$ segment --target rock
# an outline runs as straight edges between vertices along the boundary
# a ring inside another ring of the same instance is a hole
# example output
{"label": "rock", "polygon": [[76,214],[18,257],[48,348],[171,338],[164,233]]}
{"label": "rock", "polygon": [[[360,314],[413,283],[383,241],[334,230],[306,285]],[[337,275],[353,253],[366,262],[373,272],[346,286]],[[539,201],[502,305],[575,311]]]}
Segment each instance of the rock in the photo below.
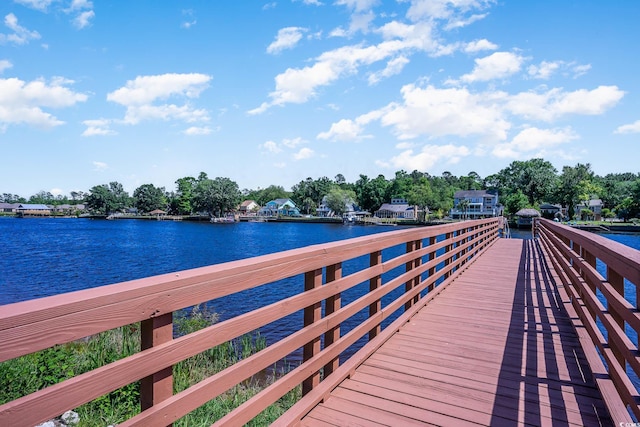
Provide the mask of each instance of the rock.
{"label": "rock", "polygon": [[75,425],[79,423],[79,416],[76,412],[69,410],[64,413],[61,417],[62,421],[68,426],[70,426]]}
{"label": "rock", "polygon": [[50,420],[36,426],[37,427],[56,427],[56,423],[55,422]]}

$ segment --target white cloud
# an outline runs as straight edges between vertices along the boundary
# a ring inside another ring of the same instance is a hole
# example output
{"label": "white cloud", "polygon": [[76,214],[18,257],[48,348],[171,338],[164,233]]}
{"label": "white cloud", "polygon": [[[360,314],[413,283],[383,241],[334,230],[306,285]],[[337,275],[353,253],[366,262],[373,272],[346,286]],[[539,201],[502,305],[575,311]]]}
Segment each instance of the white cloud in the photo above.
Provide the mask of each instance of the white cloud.
{"label": "white cloud", "polygon": [[534,157],[543,156],[550,151],[547,150],[554,148],[559,145],[567,143],[573,140],[578,139],[578,135],[570,128],[558,129],[542,129],[530,127],[523,130],[516,135],[511,142],[502,143],[495,146],[492,151],[493,155],[500,158],[509,158]]}
{"label": "white cloud", "polygon": [[456,146],[451,143],[446,145],[425,145],[420,152],[416,153],[411,149],[405,150],[398,155],[393,157],[388,161],[376,161],[379,166],[387,168],[424,171],[431,169],[435,166],[443,163],[448,164],[457,164],[462,158],[471,154],[471,150],[465,146]]}
{"label": "white cloud", "polygon": [[304,33],[308,31],[308,29],[300,27],[287,27],[279,30],[275,40],[267,48],[266,52],[272,54],[276,54],[286,49],[293,49],[302,38]]}
{"label": "white cloud", "polygon": [[485,50],[496,50],[499,46],[485,39],[480,40],[476,40],[468,43],[464,46],[463,50],[467,53],[474,53],[479,52]]}
{"label": "white cloud", "polygon": [[75,27],[79,29],[82,29],[88,26],[92,22],[90,22],[95,16],[95,14],[93,10],[89,10],[91,11],[86,11],[82,12],[75,17],[72,21]]}
{"label": "white cloud", "polygon": [[346,140],[356,140],[360,138],[363,130],[362,126],[351,120],[347,119],[344,119],[332,124],[330,130],[326,132],[323,132],[317,135],[317,139]]}
{"label": "white cloud", "polygon": [[73,82],[69,80],[60,78],[53,78],[49,83],[42,79],[32,81],[28,83],[16,78],[0,79],[0,124],[6,125],[15,124],[26,124],[44,128],[48,128],[64,124],[65,123],[49,113],[45,112],[42,108],[62,108],[72,106],[79,102],[87,101],[87,95],[75,92],[66,87]]}
{"label": "white cloud", "polygon": [[92,1],[86,0],[72,0],[70,7],[66,10],[69,12],[80,11],[87,9],[92,9],[93,5]]}
{"label": "white cloud", "polygon": [[13,67],[13,65],[10,61],[6,60],[0,60],[0,74],[4,72],[5,70]]}
{"label": "white cloud", "polygon": [[565,92],[558,88],[551,89],[543,93],[529,92],[523,92],[509,97],[505,108],[510,112],[528,119],[533,119],[545,121],[552,121],[564,115],[571,114],[598,115],[615,106],[625,93],[616,86],[601,86],[592,90],[581,89],[571,92]]}
{"label": "white cloud", "polygon": [[591,69],[591,65],[590,64],[586,64],[584,65],[578,65],[574,66],[572,70],[574,74],[573,78],[577,78],[585,74]]}
{"label": "white cloud", "polygon": [[383,126],[393,126],[397,135],[401,139],[410,139],[422,135],[437,137],[449,135],[454,135],[463,137],[471,135],[485,136],[499,140],[504,140],[511,125],[503,116],[500,108],[491,94],[483,93],[474,94],[463,88],[438,89],[430,85],[422,89],[412,84],[403,87],[402,92],[404,100],[403,104],[391,104],[380,118]]}
{"label": "white cloud", "polygon": [[180,26],[183,28],[188,29],[197,24],[197,20],[194,17],[194,13],[192,9],[185,9],[187,10],[182,10],[182,14],[187,20],[182,22]]}
{"label": "white cloud", "polygon": [[282,150],[278,145],[276,142],[270,140],[263,143],[260,147],[267,151],[271,153],[278,153],[282,151]]}
{"label": "white cloud", "polygon": [[387,62],[387,65],[385,69],[375,73],[370,74],[368,80],[370,85],[374,85],[384,78],[387,78],[394,75],[400,74],[405,65],[409,63],[409,59],[403,56],[400,56]]}
{"label": "white cloud", "polygon": [[309,5],[320,6],[324,4],[318,0],[302,0],[302,1],[305,5]]}
{"label": "white cloud", "polygon": [[276,7],[277,6],[277,2],[270,2],[272,3],[267,3],[261,8],[264,10],[272,9]]}
{"label": "white cloud", "polygon": [[95,119],[93,120],[86,120],[82,122],[87,128],[82,134],[83,137],[114,135],[118,133],[109,128],[112,122],[113,121],[106,119]]}
{"label": "white cloud", "polygon": [[93,164],[95,168],[94,170],[97,171],[103,171],[107,169],[108,169],[108,167],[107,163],[102,162],[98,161],[93,161]]}
{"label": "white cloud", "polygon": [[197,136],[208,135],[212,133],[214,131],[209,127],[198,127],[192,126],[194,127],[190,127],[183,131],[183,134],[190,136]]}
{"label": "white cloud", "polygon": [[166,103],[154,104],[159,101],[165,101],[170,98],[189,99],[197,98],[203,90],[207,88],[211,77],[207,75],[194,73],[190,74],[170,74],[147,76],[139,76],[134,80],[127,81],[127,85],[108,94],[106,99],[122,105],[127,108],[124,121],[129,124],[136,124],[143,120],[161,119],[166,120],[178,120],[190,123],[209,120],[209,112],[204,109],[196,109],[188,103],[180,105]]}
{"label": "white cloud", "polygon": [[620,126],[613,132],[615,133],[621,134],[634,133],[640,133],[640,120],[638,120],[633,123]]}
{"label": "white cloud", "polygon": [[21,4],[30,8],[45,12],[49,6],[55,0],[14,0],[15,3]]}
{"label": "white cloud", "polygon": [[380,2],[377,0],[338,0],[334,3],[337,5],[342,5],[347,7],[357,12],[361,12],[366,11],[370,9],[374,6]]}
{"label": "white cloud", "polygon": [[[477,10],[482,10],[490,6],[496,0],[458,0],[454,1],[448,0],[410,0],[411,5],[407,13],[407,17],[415,22],[423,19],[434,20],[443,20],[449,23],[444,27],[456,28],[462,25],[457,23],[472,22],[480,18],[473,18],[477,15],[472,14],[470,18],[464,18],[465,14]],[[484,15],[479,16],[484,18]]]}
{"label": "white cloud", "polygon": [[302,144],[307,143],[307,141],[306,141],[300,137],[296,137],[298,138],[287,138],[283,139],[282,144],[287,147],[292,149]]}
{"label": "white cloud", "polygon": [[311,149],[306,147],[301,149],[298,152],[293,155],[294,160],[299,161],[297,160],[302,160],[312,158],[315,154],[315,152]]}
{"label": "white cloud", "polygon": [[483,58],[479,58],[475,60],[475,66],[472,72],[461,77],[462,82],[471,83],[478,81],[486,81],[505,78],[510,76],[520,71],[521,66],[524,61],[524,58],[516,54],[508,52],[496,52],[491,55]]}
{"label": "white cloud", "polygon": [[7,34],[0,34],[0,45],[9,42],[18,45],[22,45],[27,43],[31,40],[40,39],[40,34],[36,31],[31,31],[19,25],[17,17],[12,13],[8,13],[3,20],[6,27],[13,31],[13,33]]}
{"label": "white cloud", "polygon": [[528,73],[532,78],[537,79],[542,79],[547,80],[559,69],[562,64],[562,61],[556,61],[552,62],[544,61],[537,65],[530,65],[528,68]]}

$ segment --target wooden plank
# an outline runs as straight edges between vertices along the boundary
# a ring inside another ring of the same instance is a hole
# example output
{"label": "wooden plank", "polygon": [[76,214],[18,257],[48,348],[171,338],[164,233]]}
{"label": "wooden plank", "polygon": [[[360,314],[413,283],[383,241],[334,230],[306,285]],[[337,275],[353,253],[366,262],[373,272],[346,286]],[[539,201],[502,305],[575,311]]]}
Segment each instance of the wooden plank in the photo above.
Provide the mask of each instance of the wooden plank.
{"label": "wooden plank", "polygon": [[[351,376],[336,387],[322,405],[325,412],[337,398],[357,403],[350,414],[357,417],[374,407],[394,415],[402,414],[422,421],[430,421],[433,415],[455,417],[457,423],[464,421],[486,425],[516,424],[521,425],[544,425],[558,423],[566,425],[612,425],[571,320],[564,311],[566,298],[557,293],[558,285],[533,242],[499,240],[468,269],[460,273],[452,284],[434,298],[353,371]],[[445,425],[457,425],[452,418]],[[308,417],[315,417],[313,408]]]}

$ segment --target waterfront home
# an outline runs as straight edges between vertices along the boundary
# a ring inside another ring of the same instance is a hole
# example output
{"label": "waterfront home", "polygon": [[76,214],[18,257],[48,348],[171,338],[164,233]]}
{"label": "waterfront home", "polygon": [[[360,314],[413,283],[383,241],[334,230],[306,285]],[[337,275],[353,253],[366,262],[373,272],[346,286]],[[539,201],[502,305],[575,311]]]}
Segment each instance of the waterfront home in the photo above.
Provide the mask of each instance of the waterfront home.
{"label": "waterfront home", "polygon": [[[349,199],[349,200],[345,202],[345,208],[343,214],[343,218],[352,218],[365,216],[370,214],[369,213],[361,210],[359,206],[353,200]],[[316,210],[316,215],[320,217],[331,217],[335,216],[335,212],[328,206],[327,201],[327,196],[325,195],[322,200],[319,207]]]}
{"label": "waterfront home", "polygon": [[19,204],[17,211],[18,216],[51,216],[51,209],[49,206],[42,204]]}
{"label": "waterfront home", "polygon": [[246,200],[242,202],[238,208],[240,215],[255,215],[260,209],[260,205],[256,202],[253,200]]}
{"label": "waterfront home", "polygon": [[263,207],[258,211],[258,215],[263,216],[282,216],[297,217],[301,216],[299,209],[296,206],[294,202],[289,199],[281,198],[279,199],[271,200]]}
{"label": "waterfront home", "polygon": [[414,205],[409,205],[406,199],[400,198],[392,198],[390,203],[384,203],[378,210],[374,212],[374,216],[378,218],[385,218],[408,219],[414,220],[418,218],[418,207]]}
{"label": "waterfront home", "polygon": [[565,216],[566,212],[564,210],[561,205],[550,204],[548,203],[544,203],[540,205],[540,212],[542,217],[549,219],[553,219],[557,217],[561,218]]}
{"label": "waterfront home", "polygon": [[61,205],[54,206],[52,210],[57,214],[63,215],[67,215],[71,216],[82,212],[86,209],[84,204],[69,205],[71,204],[63,204]]}
{"label": "waterfront home", "polygon": [[16,213],[20,205],[19,203],[0,203],[0,212],[7,213]]}
{"label": "waterfront home", "polygon": [[601,215],[602,213],[603,203],[601,199],[592,199],[587,202],[576,205],[574,210],[577,217],[584,220],[591,220],[600,221],[602,217]]}
{"label": "waterfront home", "polygon": [[501,216],[503,211],[502,207],[499,203],[497,193],[484,190],[465,190],[454,193],[454,205],[450,212],[450,216],[454,219],[477,219]]}

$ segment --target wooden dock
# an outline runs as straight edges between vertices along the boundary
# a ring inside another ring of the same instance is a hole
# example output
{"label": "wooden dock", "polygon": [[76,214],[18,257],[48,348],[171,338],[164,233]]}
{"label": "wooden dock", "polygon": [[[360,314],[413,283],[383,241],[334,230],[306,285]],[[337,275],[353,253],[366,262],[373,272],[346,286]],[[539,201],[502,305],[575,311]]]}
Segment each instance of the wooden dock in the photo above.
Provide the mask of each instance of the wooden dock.
{"label": "wooden dock", "polygon": [[385,425],[397,426],[422,425],[528,425],[532,426],[557,425],[595,426],[612,424],[565,307],[566,298],[532,240],[500,239],[478,260],[389,339],[304,418],[301,424],[306,426]]}

